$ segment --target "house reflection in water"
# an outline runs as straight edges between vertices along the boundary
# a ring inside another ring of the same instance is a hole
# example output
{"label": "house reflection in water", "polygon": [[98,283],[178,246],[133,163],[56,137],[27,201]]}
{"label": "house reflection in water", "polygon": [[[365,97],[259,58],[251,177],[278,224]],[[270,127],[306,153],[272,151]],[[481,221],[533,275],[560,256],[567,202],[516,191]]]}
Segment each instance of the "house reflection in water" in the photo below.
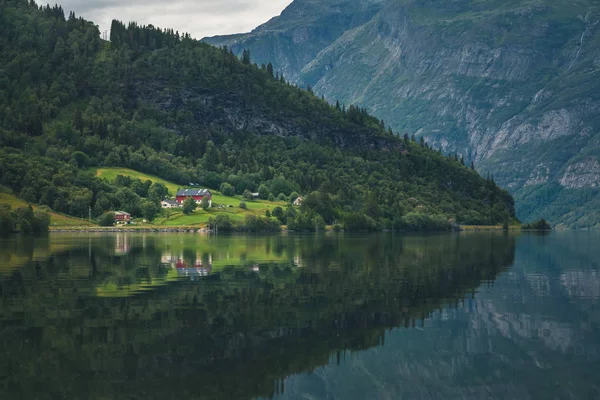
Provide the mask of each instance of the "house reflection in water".
{"label": "house reflection in water", "polygon": [[190,262],[184,260],[183,256],[174,256],[169,253],[163,253],[161,260],[162,265],[175,269],[180,277],[187,277],[192,281],[202,277],[208,276],[212,271],[212,257],[209,256],[208,263],[203,263],[201,257],[197,255],[196,261]]}
{"label": "house reflection in water", "polygon": [[126,255],[130,252],[131,249],[129,239],[130,239],[128,235],[122,235],[118,234],[120,235],[116,235],[115,250],[115,255],[119,256]]}

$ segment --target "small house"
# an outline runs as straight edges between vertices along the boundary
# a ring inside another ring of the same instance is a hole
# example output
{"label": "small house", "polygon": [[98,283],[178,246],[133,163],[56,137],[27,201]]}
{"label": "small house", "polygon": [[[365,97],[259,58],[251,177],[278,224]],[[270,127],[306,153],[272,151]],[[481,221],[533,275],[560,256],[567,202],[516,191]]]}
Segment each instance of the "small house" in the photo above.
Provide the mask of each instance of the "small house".
{"label": "small house", "polygon": [[176,208],[180,207],[180,205],[177,201],[166,199],[168,200],[163,200],[161,203],[161,207],[167,209],[172,208]]}
{"label": "small house", "polygon": [[293,203],[294,206],[301,206],[303,201],[303,197],[298,197]]}
{"label": "small house", "polygon": [[117,223],[129,223],[131,220],[131,214],[128,213],[123,211],[116,211],[115,214],[115,219]]}
{"label": "small house", "polygon": [[211,192],[207,189],[182,189],[177,192],[176,197],[176,202],[181,206],[185,200],[189,198],[193,198],[196,202],[196,203],[200,204],[205,197],[209,200],[209,206],[212,206],[212,196]]}

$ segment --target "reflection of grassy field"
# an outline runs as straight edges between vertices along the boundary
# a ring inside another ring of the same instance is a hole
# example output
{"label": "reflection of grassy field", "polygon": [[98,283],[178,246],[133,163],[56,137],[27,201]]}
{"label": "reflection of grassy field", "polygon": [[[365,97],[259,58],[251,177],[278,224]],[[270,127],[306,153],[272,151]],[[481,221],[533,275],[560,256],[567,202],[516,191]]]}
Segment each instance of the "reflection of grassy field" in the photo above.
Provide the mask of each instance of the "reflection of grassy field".
{"label": "reflection of grassy field", "polygon": [[[219,192],[215,190],[211,190],[213,197],[213,206],[210,210],[206,211],[199,209],[195,211],[193,215],[185,215],[180,211],[171,210],[167,211],[171,215],[158,218],[154,221],[154,225],[173,226],[190,226],[204,224],[212,217],[223,215],[229,216],[234,221],[243,221],[247,215],[264,215],[266,210],[271,210],[277,206],[285,207],[285,202],[271,202],[262,200],[252,201],[245,201],[243,197],[238,195],[233,197],[224,196]],[[96,170],[96,176],[109,180],[114,180],[118,175],[129,176],[134,179],[147,180],[164,184],[169,190],[170,195],[174,196],[177,191],[182,186],[157,177],[145,174],[134,170],[123,168],[101,168]],[[239,208],[239,204],[244,200],[248,206],[246,210]],[[234,207],[217,208],[219,205],[230,206]]]}
{"label": "reflection of grassy field", "polygon": [[[49,212],[51,219],[51,226],[87,226],[92,225],[86,220],[72,217],[60,214],[53,212]],[[20,207],[27,207],[28,203],[23,200],[16,197],[16,196],[5,193],[0,193],[0,204],[8,204],[14,209]],[[40,209],[40,207],[36,205],[32,205],[35,210]]]}

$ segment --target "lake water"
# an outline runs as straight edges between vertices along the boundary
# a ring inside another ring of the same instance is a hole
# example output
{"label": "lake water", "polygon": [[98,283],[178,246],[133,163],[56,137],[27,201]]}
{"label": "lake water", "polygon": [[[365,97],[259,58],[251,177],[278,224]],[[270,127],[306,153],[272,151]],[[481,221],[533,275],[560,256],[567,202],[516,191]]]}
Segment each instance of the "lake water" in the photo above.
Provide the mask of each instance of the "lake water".
{"label": "lake water", "polygon": [[267,236],[205,236],[189,234],[53,234],[47,238],[0,239],[0,399],[528,399],[599,399],[600,395],[600,233],[562,232],[548,234],[465,233],[424,236],[365,235]]}

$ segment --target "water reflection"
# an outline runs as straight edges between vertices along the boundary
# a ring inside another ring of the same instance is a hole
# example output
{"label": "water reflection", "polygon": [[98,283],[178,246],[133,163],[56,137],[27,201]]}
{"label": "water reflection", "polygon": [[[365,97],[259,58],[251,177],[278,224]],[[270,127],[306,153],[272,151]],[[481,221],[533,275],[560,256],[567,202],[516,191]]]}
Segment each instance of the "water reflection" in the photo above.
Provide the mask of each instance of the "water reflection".
{"label": "water reflection", "polygon": [[[358,377],[349,360],[379,352],[371,372],[382,366],[380,386],[394,388],[394,367],[403,359],[408,369],[423,369],[437,352],[429,343],[462,340],[463,322],[457,319],[465,309],[483,318],[466,323],[485,327],[490,321],[511,331],[517,324],[524,333],[543,328],[554,334],[561,326],[543,325],[539,328],[509,320],[505,322],[495,303],[480,294],[497,289],[495,281],[513,277],[515,254],[531,252],[515,244],[524,238],[493,234],[447,235],[425,237],[371,236],[253,236],[203,237],[195,235],[55,235],[35,242],[18,239],[0,240],[0,352],[1,397],[6,398],[211,398],[298,397],[305,392],[317,398],[346,397],[331,385],[345,381],[349,388],[368,381]],[[597,300],[597,286],[580,287],[580,279],[595,279],[595,270],[562,271],[559,276],[568,291]],[[345,398],[376,397],[366,383]],[[541,269],[532,286],[544,291],[546,273]],[[422,342],[414,346],[398,340],[398,331]],[[485,344],[471,338],[467,348],[476,349]],[[525,246],[541,246],[536,241],[550,238],[529,238]],[[409,361],[405,357],[420,348],[423,354]],[[346,371],[344,377],[322,376]]]}

